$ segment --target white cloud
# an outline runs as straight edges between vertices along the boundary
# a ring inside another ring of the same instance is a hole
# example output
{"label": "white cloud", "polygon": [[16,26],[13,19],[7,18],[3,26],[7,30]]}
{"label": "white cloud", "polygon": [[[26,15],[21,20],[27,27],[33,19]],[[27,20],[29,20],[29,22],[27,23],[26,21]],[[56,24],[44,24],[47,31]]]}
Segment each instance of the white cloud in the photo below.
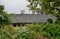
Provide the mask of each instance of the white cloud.
{"label": "white cloud", "polygon": [[25,0],[1,0],[2,4],[6,5],[5,6],[5,10],[11,13],[13,12],[16,13],[20,13],[20,10],[26,10],[26,12],[29,12],[26,6],[27,6],[28,2]]}

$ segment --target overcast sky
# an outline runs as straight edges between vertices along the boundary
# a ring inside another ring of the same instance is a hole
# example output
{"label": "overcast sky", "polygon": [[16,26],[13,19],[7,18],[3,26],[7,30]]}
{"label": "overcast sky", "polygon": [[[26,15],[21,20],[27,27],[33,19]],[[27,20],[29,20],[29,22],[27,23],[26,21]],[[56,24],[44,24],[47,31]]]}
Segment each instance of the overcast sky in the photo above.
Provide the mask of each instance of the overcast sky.
{"label": "overcast sky", "polygon": [[27,14],[32,12],[31,11],[30,12],[26,6],[29,4],[26,0],[0,0],[0,4],[3,4],[5,7],[5,11],[10,12],[8,13],[12,13],[19,14],[21,10],[25,10],[25,11]]}

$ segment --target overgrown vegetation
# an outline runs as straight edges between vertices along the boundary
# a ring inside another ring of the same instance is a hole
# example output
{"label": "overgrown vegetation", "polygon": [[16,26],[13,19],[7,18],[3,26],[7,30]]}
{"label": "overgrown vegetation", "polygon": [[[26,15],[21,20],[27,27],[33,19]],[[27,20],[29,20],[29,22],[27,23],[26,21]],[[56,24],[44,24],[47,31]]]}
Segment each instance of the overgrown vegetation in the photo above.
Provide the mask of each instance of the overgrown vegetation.
{"label": "overgrown vegetation", "polygon": [[0,5],[0,27],[8,24],[11,22],[10,16],[4,11],[4,6],[2,5]]}
{"label": "overgrown vegetation", "polygon": [[[19,29],[15,30],[15,28],[11,26],[10,27],[6,26],[5,28],[0,29],[0,39],[35,39],[33,38],[37,39],[60,39],[60,24],[43,24],[45,25],[41,24],[40,25],[38,24],[33,25],[35,24],[28,24],[23,27],[19,27]],[[41,38],[41,37],[42,37],[43,38]]]}
{"label": "overgrown vegetation", "polygon": [[[40,13],[40,9],[42,13],[51,14],[57,17],[57,19],[56,23],[53,24],[53,21],[50,19],[46,20],[49,22],[45,24],[34,24],[36,25],[32,24],[28,24],[23,27],[19,27],[19,29],[16,29],[10,25],[6,26],[6,25],[10,23],[10,19],[8,14],[4,11],[4,6],[0,5],[0,28],[1,26],[0,31],[0,39],[60,39],[60,0],[28,0],[30,3],[30,5],[28,5],[29,9],[33,11],[34,12],[38,12],[39,11]],[[41,10],[40,7],[38,7],[38,5],[41,6]],[[3,27],[4,25],[4,29]]]}

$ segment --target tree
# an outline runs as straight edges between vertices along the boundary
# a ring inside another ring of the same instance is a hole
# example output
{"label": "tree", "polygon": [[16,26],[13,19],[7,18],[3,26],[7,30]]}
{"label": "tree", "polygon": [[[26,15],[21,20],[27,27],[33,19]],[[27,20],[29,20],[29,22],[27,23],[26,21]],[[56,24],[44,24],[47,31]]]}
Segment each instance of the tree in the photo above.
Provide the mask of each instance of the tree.
{"label": "tree", "polygon": [[[31,10],[34,14],[35,12],[38,13],[42,12],[41,7],[42,6],[38,5],[38,2],[34,2],[34,0],[26,0],[30,2],[30,4],[26,6],[30,9],[28,10]],[[37,1],[38,0],[36,0],[36,1]]]}
{"label": "tree", "polygon": [[[32,10],[36,11],[36,10],[41,8],[41,11],[46,14],[51,14],[57,17],[57,21],[59,21],[60,23],[60,18],[59,20],[60,16],[60,0],[27,0],[30,4],[28,6],[30,10]],[[38,7],[38,5],[40,6],[42,7]]]}
{"label": "tree", "polygon": [[25,12],[25,10],[21,10],[21,14],[24,14]]}
{"label": "tree", "polygon": [[4,25],[6,25],[10,23],[11,21],[10,17],[4,10],[4,6],[2,5],[0,5],[0,27]]}

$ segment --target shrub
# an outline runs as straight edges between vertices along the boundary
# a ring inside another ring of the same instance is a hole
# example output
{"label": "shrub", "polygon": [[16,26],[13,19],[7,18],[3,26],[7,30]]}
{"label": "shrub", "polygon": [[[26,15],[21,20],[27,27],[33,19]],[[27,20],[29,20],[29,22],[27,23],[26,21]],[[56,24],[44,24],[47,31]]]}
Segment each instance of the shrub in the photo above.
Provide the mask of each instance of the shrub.
{"label": "shrub", "polygon": [[5,27],[0,29],[0,39],[12,39],[12,35],[13,35],[15,31],[14,31],[13,27],[9,26],[4,25],[6,26]]}
{"label": "shrub", "polygon": [[27,27],[31,30],[29,31],[33,31],[33,33],[36,33],[32,35],[38,34],[43,35],[41,36],[46,37],[52,39],[60,39],[60,24],[40,24],[42,25],[35,24],[37,25],[30,24],[32,25],[27,25]]}
{"label": "shrub", "polygon": [[0,29],[0,39],[11,39],[10,33],[7,31],[3,29]]}
{"label": "shrub", "polygon": [[58,39],[59,38],[60,39],[59,37],[60,35],[60,24],[47,24],[43,26],[39,29],[41,29],[40,33],[45,36],[48,37],[53,37],[55,39],[55,37]]}
{"label": "shrub", "polygon": [[4,10],[4,6],[2,5],[0,5],[0,27],[4,25],[6,25],[10,23],[11,21],[10,17]]}
{"label": "shrub", "polygon": [[31,39],[31,34],[28,28],[26,27],[21,27],[20,29],[16,31],[12,37],[14,38],[12,39]]}
{"label": "shrub", "polygon": [[7,29],[2,28],[1,30],[0,28],[0,38],[3,39],[31,39],[35,38],[36,39],[40,39],[40,37],[38,36],[42,35],[42,37],[45,37],[49,39],[60,39],[60,24],[43,24],[45,25],[41,24],[42,25],[35,24],[37,25],[29,24],[31,25],[27,24],[29,25],[25,25],[25,27],[19,27],[21,28],[15,31],[11,29],[11,27]]}
{"label": "shrub", "polygon": [[53,24],[53,20],[49,18],[48,20],[47,18],[47,22],[51,24],[52,22]]}

